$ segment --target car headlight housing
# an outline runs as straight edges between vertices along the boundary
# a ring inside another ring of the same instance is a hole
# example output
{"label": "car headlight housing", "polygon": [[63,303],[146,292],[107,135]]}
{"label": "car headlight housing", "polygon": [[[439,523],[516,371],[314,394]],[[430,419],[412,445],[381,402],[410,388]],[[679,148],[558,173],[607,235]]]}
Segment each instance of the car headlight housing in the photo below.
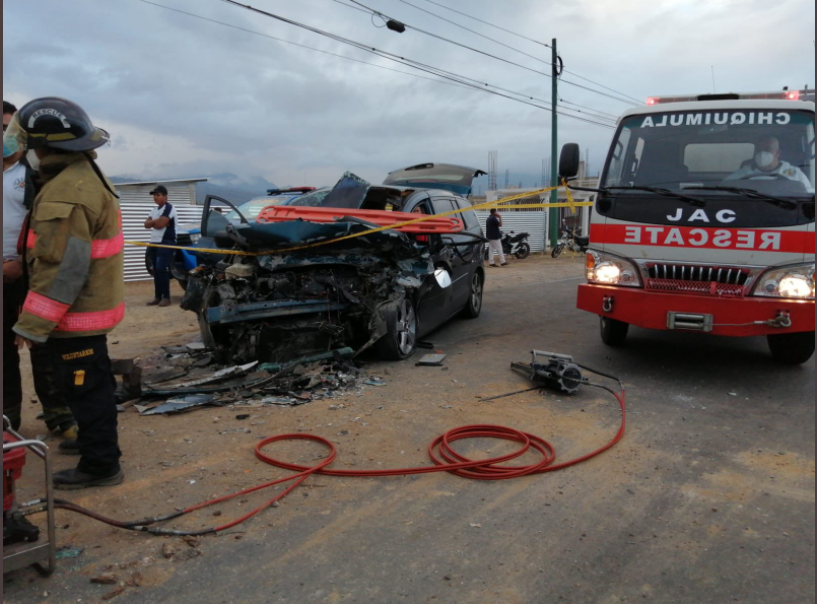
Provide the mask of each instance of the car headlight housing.
{"label": "car headlight housing", "polygon": [[590,283],[630,287],[641,287],[642,283],[638,269],[633,263],[616,256],[590,250],[587,255],[586,271],[587,279]]}
{"label": "car headlight housing", "polygon": [[796,265],[769,270],[761,276],[755,289],[753,295],[762,297],[810,300],[815,300],[815,262],[810,264]]}

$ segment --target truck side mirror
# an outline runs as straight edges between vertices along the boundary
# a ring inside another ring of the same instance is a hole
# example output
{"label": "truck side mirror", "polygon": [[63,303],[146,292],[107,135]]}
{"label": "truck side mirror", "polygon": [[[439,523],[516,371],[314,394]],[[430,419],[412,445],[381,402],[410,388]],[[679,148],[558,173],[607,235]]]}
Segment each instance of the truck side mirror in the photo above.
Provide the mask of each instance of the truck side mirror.
{"label": "truck side mirror", "polygon": [[560,157],[559,170],[559,174],[560,180],[570,180],[575,178],[579,173],[581,158],[580,146],[574,143],[570,143],[563,146]]}

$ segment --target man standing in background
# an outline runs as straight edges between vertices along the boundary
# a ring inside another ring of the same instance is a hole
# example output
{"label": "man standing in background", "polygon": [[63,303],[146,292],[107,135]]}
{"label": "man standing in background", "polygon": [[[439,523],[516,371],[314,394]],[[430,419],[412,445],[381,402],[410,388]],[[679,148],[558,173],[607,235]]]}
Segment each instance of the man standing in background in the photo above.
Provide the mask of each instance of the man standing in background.
{"label": "man standing in background", "polygon": [[[4,171],[3,192],[4,196],[3,215],[3,412],[10,419],[13,429],[18,430],[22,419],[22,402],[23,396],[19,354],[13,329],[18,319],[19,311],[26,293],[26,286],[23,266],[18,250],[20,239],[27,213],[31,209],[36,194],[33,171],[27,161],[23,149],[12,153],[4,147],[3,167]],[[75,450],[77,433],[76,422],[70,410],[59,395],[55,396],[42,387],[42,382],[35,377],[35,388],[43,407],[43,418],[50,431],[59,431],[67,440],[60,445],[64,451]],[[3,127],[5,132],[17,110],[13,104],[3,101]]]}
{"label": "man standing in background", "polygon": [[500,266],[504,267],[508,265],[502,246],[502,234],[501,229],[502,223],[502,219],[495,208],[490,210],[490,215],[486,222],[486,237],[489,241],[489,267],[495,267],[495,256],[499,256]]}
{"label": "man standing in background", "polygon": [[[163,185],[157,185],[151,193],[157,207],[153,209],[144,226],[151,231],[150,243],[160,245],[176,246],[176,222],[177,214],[175,209],[168,201],[168,191]],[[155,297],[147,306],[167,307],[171,305],[170,292],[170,269],[176,250],[152,247],[147,250],[147,256],[153,268],[154,274]]]}

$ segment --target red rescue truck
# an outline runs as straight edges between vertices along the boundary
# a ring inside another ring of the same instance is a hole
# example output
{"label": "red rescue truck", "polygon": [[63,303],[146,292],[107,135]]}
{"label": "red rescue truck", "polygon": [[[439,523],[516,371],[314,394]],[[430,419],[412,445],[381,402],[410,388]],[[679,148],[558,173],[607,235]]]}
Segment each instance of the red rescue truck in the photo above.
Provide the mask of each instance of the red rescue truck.
{"label": "red rescue truck", "polygon": [[[805,364],[815,351],[815,110],[814,95],[799,90],[779,93],[733,94],[649,99],[647,106],[631,110],[621,116],[602,176],[593,213],[586,267],[587,284],[579,287],[578,308],[601,316],[601,337],[608,346],[623,345],[630,326],[740,337],[766,335],[772,355],[783,363]],[[563,148],[560,170],[563,179],[576,177],[580,156],[578,144]]]}

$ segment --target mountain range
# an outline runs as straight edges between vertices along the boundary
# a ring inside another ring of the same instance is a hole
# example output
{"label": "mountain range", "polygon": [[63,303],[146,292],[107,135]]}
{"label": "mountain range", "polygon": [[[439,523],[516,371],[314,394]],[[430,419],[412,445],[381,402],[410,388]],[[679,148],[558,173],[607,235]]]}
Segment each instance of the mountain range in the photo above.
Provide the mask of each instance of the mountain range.
{"label": "mountain range", "polygon": [[[196,187],[197,195],[197,203],[202,204],[208,195],[214,195],[228,200],[237,205],[258,197],[266,195],[268,190],[279,188],[275,184],[262,177],[242,177],[232,173],[222,173],[207,177],[208,181],[198,183]],[[130,182],[153,182],[157,183],[184,180],[188,176],[164,176],[147,179],[143,177],[124,175],[120,175],[109,179],[115,184]]]}

